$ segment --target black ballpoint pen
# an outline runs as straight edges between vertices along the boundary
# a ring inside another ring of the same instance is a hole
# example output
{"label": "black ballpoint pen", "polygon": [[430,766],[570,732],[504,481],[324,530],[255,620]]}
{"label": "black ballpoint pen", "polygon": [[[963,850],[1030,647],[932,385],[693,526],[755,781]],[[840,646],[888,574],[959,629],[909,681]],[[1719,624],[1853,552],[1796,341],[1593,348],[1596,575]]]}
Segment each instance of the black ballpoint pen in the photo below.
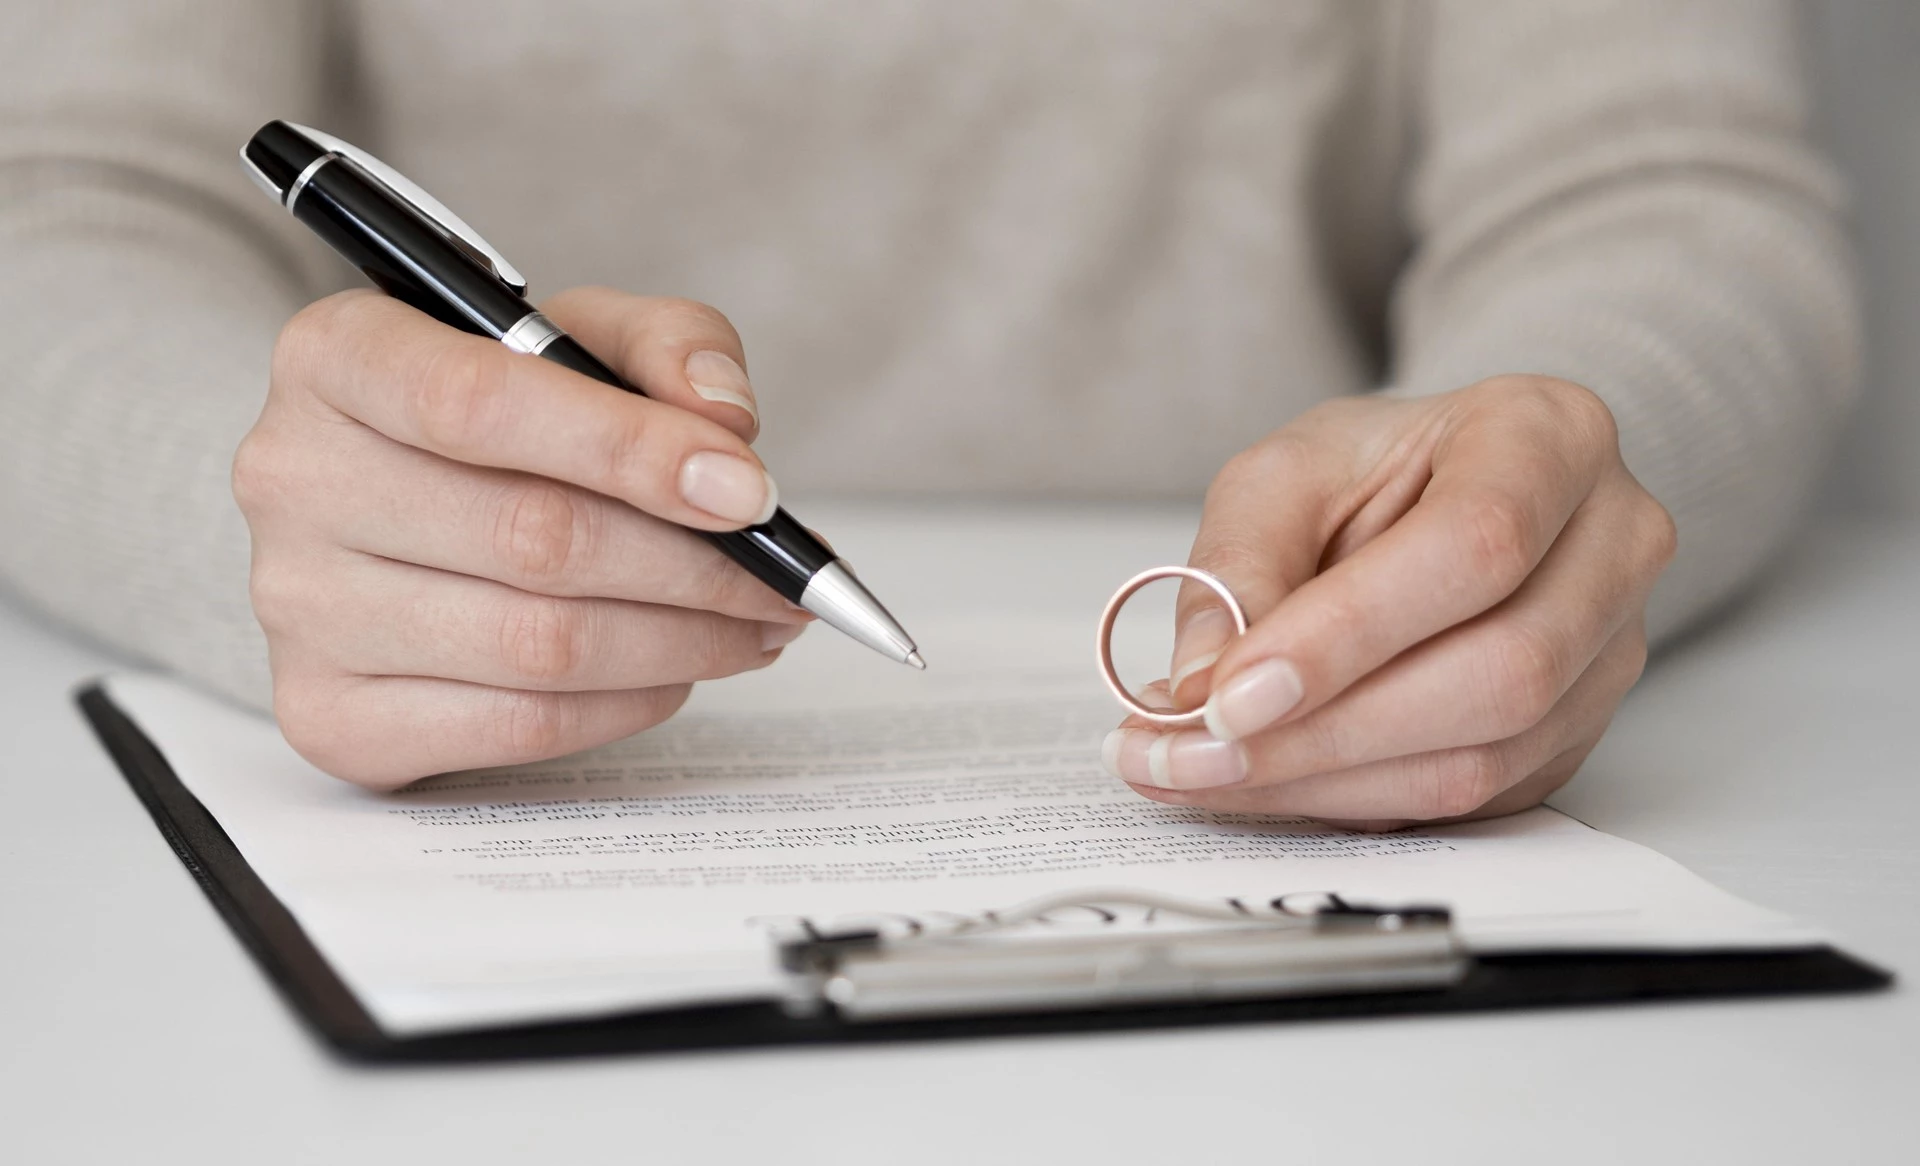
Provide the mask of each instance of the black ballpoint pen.
{"label": "black ballpoint pen", "polygon": [[[241,150],[241,160],[253,180],[385,292],[457,329],[497,339],[515,351],[535,355],[627,392],[639,392],[528,303],[524,278],[460,219],[409,180],[364,151],[329,134],[277,119],[262,127]],[[834,553],[782,508],[765,522],[736,532],[699,532],[775,591],[850,636],[897,661],[926,668],[911,638]]]}

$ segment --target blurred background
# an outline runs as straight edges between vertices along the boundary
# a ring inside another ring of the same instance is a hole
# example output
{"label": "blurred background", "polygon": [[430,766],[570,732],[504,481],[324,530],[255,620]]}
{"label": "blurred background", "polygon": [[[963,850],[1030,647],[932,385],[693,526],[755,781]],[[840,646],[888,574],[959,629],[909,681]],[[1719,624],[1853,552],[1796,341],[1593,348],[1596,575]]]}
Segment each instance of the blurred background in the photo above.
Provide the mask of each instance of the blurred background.
{"label": "blurred background", "polygon": [[1865,397],[1834,466],[1828,501],[1837,508],[1920,517],[1920,3],[1915,0],[1815,0],[1807,6],[1825,140],[1850,178],[1854,197],[1854,222],[1862,266],[1869,345],[1865,367]]}

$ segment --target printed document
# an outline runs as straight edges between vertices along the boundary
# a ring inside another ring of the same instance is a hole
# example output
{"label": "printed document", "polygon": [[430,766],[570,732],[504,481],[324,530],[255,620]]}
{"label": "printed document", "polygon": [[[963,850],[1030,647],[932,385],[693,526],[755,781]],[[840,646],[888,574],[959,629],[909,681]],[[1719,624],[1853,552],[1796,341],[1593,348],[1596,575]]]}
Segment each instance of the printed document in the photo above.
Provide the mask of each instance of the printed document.
{"label": "printed document", "polygon": [[[1100,769],[1099,741],[1121,716],[1093,670],[1090,628],[1074,621],[974,619],[917,628],[931,669],[910,673],[822,627],[812,628],[773,669],[703,686],[668,724],[599,750],[537,765],[445,775],[384,796],[324,776],[294,754],[271,723],[155,676],[113,677],[109,694],[139,724],[377,1021],[395,1036],[781,996],[773,938],[797,925],[939,929],[1040,895],[1086,888],[1136,888],[1195,898],[1259,902],[1332,893],[1359,904],[1446,904],[1474,951],[1799,947],[1821,943],[1819,935],[1721,891],[1662,856],[1543,808],[1496,821],[1367,835],[1288,818],[1207,812],[1147,802]],[[1111,926],[1111,919],[1065,911],[1055,922],[1061,928]]]}

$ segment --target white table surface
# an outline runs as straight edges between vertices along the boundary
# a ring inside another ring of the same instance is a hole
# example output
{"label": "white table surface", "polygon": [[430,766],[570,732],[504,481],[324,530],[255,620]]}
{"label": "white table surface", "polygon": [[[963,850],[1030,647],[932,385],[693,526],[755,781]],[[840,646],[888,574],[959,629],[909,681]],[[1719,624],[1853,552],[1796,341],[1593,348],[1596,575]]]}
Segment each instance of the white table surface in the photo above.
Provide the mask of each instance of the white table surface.
{"label": "white table surface", "polygon": [[[0,607],[0,1066],[0,1159],[21,1163],[113,1163],[878,1162],[1414,1161],[1431,1162],[1903,1162],[1920,1160],[1911,1118],[1920,1096],[1920,1007],[1910,989],[1847,997],[1682,1004],[867,1047],[768,1050],[504,1065],[370,1069],[337,1062],[301,1029],[210,908],[71,707],[69,689],[115,662]],[[1920,710],[1920,528],[1853,522],[1811,534],[1759,595],[1658,661],[1583,774],[1555,803],[1599,827],[1654,846],[1737,893],[1822,924],[1854,952],[1900,973],[1920,969],[1920,787],[1911,742]],[[1090,511],[1072,545],[1057,545],[1044,515],[950,511],[899,534],[898,515],[819,506],[808,510],[907,620],[926,603],[1021,603],[1081,611],[1134,568],[1184,558],[1183,517]],[[932,530],[956,533],[996,555],[953,576],[933,553]],[[1004,565],[1046,566],[1041,579],[1014,579]]]}

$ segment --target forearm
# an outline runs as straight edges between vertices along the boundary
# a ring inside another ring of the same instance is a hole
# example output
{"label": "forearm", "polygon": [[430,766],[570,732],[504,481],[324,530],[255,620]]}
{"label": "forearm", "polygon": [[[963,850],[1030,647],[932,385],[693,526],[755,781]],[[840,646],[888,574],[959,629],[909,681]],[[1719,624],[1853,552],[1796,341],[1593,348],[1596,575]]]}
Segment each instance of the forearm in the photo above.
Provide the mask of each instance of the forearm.
{"label": "forearm", "polygon": [[201,209],[113,187],[81,166],[11,174],[7,213],[1,222],[9,258],[0,301],[16,355],[0,389],[0,581],[17,596],[66,624],[136,658],[177,670],[238,699],[264,706],[270,698],[263,642],[247,602],[248,536],[228,486],[232,451],[259,410],[268,380],[269,349],[280,324],[308,296],[295,275]]}
{"label": "forearm", "polygon": [[1435,27],[1426,75],[1433,121],[1411,202],[1422,244],[1398,291],[1395,394],[1426,395],[1508,372],[1552,374],[1594,389],[1616,413],[1628,466],[1677,519],[1680,550],[1648,612],[1655,637],[1670,633],[1747,582],[1784,540],[1808,504],[1855,389],[1858,317],[1835,180],[1804,139],[1805,102],[1783,6],[1691,0],[1645,9],[1516,4],[1453,5]]}
{"label": "forearm", "polygon": [[311,0],[38,0],[0,42],[0,344],[0,589],[132,657],[173,668],[246,702],[267,702],[265,658],[247,600],[248,538],[228,485],[231,454],[265,397],[272,340],[289,314],[324,289],[326,255],[249,188],[233,152],[265,114],[310,118],[320,113],[320,56],[330,7]]}
{"label": "forearm", "polygon": [[1649,615],[1656,638],[1669,633],[1741,586],[1779,547],[1809,503],[1852,394],[1855,372],[1855,308],[1841,244],[1833,232],[1778,211],[1704,189],[1653,189],[1558,215],[1552,227],[1531,232],[1510,263],[1490,264],[1475,276],[1482,286],[1453,289],[1460,306],[1427,316],[1395,394],[1424,395],[1506,372],[1546,373],[1590,387],[1613,408],[1629,468],[1673,514],[1680,532],[1680,552],[1656,593]]}

